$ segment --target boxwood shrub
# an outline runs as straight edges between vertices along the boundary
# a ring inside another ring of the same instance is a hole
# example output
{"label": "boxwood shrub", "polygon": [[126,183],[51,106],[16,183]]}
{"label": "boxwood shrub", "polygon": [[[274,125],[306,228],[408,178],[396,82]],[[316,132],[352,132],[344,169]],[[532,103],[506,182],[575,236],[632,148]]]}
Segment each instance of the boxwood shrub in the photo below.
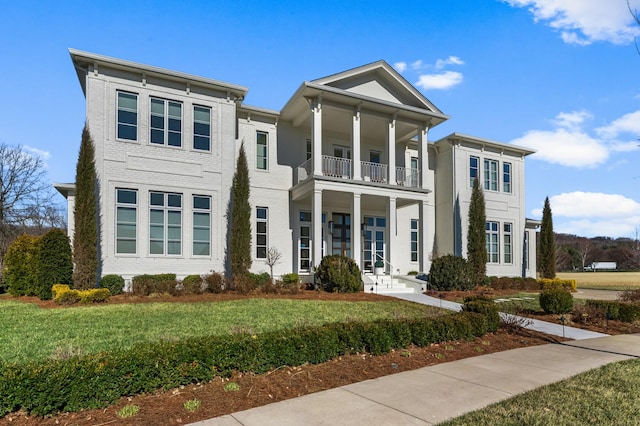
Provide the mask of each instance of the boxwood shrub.
{"label": "boxwood shrub", "polygon": [[550,314],[565,314],[570,312],[573,308],[574,299],[570,292],[559,288],[551,288],[553,289],[544,290],[539,296],[539,303],[544,312]]}
{"label": "boxwood shrub", "polygon": [[316,271],[314,279],[315,286],[328,292],[354,293],[361,291],[363,286],[361,276],[361,272],[354,260],[346,256],[334,255],[328,255],[323,258]]}
{"label": "boxwood shrub", "polygon": [[469,290],[475,287],[472,277],[471,268],[467,260],[463,257],[451,255],[446,255],[433,260],[429,273],[429,284],[432,289],[440,291],[461,290]]}
{"label": "boxwood shrub", "polygon": [[125,282],[122,276],[115,274],[109,274],[102,277],[98,287],[108,289],[111,295],[116,295],[122,293],[124,288]]}
{"label": "boxwood shrub", "polygon": [[281,366],[323,362],[340,355],[365,351],[374,354],[379,354],[410,345],[424,346],[443,341],[476,338],[496,329],[494,322],[489,315],[468,311],[435,318],[411,319],[402,318],[365,322],[334,323],[316,327],[308,327],[270,332],[259,335],[243,334],[190,338],[170,342],[164,341],[141,344],[131,349],[73,356],[64,360],[37,361],[19,364],[0,363],[0,416],[22,409],[27,413],[40,416],[60,412],[104,407],[114,403],[121,397],[173,388],[191,383],[208,381],[216,376],[229,377],[234,371],[262,373]]}
{"label": "boxwood shrub", "polygon": [[619,320],[625,322],[634,322],[640,320],[640,304],[617,301],[595,300],[586,300],[586,305],[591,306],[602,311],[610,319]]}

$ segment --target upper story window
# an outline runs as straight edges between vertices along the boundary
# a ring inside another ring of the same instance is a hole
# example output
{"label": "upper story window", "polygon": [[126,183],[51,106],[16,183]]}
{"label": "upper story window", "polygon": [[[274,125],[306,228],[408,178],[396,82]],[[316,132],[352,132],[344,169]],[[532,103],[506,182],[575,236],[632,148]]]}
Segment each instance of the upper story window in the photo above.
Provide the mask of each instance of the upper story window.
{"label": "upper story window", "polygon": [[512,223],[503,223],[503,234],[504,256],[504,263],[509,264],[513,263],[512,242]]}
{"label": "upper story window", "polygon": [[484,161],[484,190],[497,191],[498,189],[498,161],[494,160],[486,159]]}
{"label": "upper story window", "polygon": [[117,93],[117,139],[137,141],[137,106],[138,94],[119,91]]}
{"label": "upper story window", "polygon": [[137,230],[137,191],[129,189],[116,189],[116,254],[136,254]]}
{"label": "upper story window", "polygon": [[193,255],[198,256],[210,256],[211,232],[211,197],[205,196],[193,196]]}
{"label": "upper story window", "polygon": [[506,193],[511,193],[512,189],[511,190],[512,176],[512,167],[511,163],[504,162],[503,165],[503,191]]}
{"label": "upper story window", "polygon": [[473,187],[474,181],[478,177],[479,171],[479,158],[477,157],[472,156],[470,157],[469,176],[469,181],[470,187]]}
{"label": "upper story window", "polygon": [[151,98],[150,119],[150,142],[154,144],[165,145],[177,147],[182,147],[182,103],[156,98]]}
{"label": "upper story window", "polygon": [[194,106],[193,111],[193,148],[197,150],[209,151],[211,148],[211,108],[200,106]]}
{"label": "upper story window", "polygon": [[259,131],[256,134],[256,167],[261,170],[267,170],[268,166],[268,133]]}
{"label": "upper story window", "polygon": [[149,192],[149,199],[150,210],[149,221],[149,252],[153,255],[181,255],[182,227],[182,194],[157,192]]}

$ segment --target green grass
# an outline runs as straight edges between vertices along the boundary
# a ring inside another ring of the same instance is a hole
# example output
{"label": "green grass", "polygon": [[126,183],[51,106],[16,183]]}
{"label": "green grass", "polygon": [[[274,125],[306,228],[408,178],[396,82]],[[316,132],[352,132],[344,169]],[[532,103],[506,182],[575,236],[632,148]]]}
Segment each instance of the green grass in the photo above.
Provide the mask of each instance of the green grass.
{"label": "green grass", "polygon": [[441,424],[446,426],[467,425],[584,425],[588,424],[601,425],[637,425],[640,418],[640,403],[637,398],[640,393],[640,359],[635,359],[607,365],[601,368],[592,370],[569,379],[528,392]]}
{"label": "green grass", "polygon": [[252,299],[207,303],[161,303],[123,304],[52,309],[44,309],[3,297],[0,301],[0,322],[2,329],[0,336],[0,362],[21,362],[69,355],[129,348],[143,342],[165,340],[178,340],[189,337],[213,335],[225,335],[241,332],[255,333],[292,328],[305,325],[313,325],[352,320],[369,320],[402,316],[413,317],[438,316],[440,309],[402,301],[368,302],[352,302],[268,299]]}
{"label": "green grass", "polygon": [[507,299],[507,301],[497,303],[501,312],[516,313],[524,310],[535,311],[541,310],[539,302],[539,293],[519,292],[513,295],[496,297],[493,299]]}

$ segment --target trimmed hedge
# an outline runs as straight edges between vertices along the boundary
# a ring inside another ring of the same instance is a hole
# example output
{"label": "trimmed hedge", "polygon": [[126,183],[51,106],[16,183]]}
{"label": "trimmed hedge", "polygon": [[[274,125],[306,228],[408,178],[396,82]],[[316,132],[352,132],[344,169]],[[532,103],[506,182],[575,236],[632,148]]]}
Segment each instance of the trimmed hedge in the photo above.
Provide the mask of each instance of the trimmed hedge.
{"label": "trimmed hedge", "polygon": [[87,303],[99,303],[106,302],[110,295],[109,290],[105,288],[82,290],[78,290],[70,289],[68,285],[62,284],[56,284],[52,286],[51,292],[53,296],[53,300],[58,304],[62,305],[66,305],[78,303],[86,304]]}
{"label": "trimmed hedge", "polygon": [[496,290],[509,290],[532,291],[536,291],[541,289],[542,286],[543,285],[534,278],[512,277],[499,277],[493,276],[489,278],[489,286]]}
{"label": "trimmed hedge", "polygon": [[539,303],[544,312],[550,314],[565,314],[570,312],[573,308],[574,299],[570,292],[559,288],[552,288],[543,291],[539,296]]}
{"label": "trimmed hedge", "polygon": [[323,362],[340,355],[365,351],[374,354],[380,354],[411,345],[425,346],[433,343],[459,339],[470,339],[495,331],[497,327],[488,315],[471,312],[463,312],[435,318],[415,319],[391,319],[365,323],[361,322],[335,323],[317,327],[307,327],[258,335],[247,334],[191,338],[176,342],[158,342],[143,344],[127,350],[75,356],[65,360],[53,360],[15,364],[0,363],[0,416],[22,409],[27,413],[40,416],[59,412],[104,407],[114,403],[122,396],[141,394],[159,389],[168,389],[191,383],[208,381],[217,376],[228,377],[235,371],[249,371],[260,374],[281,366]]}
{"label": "trimmed hedge", "polygon": [[577,292],[577,284],[576,280],[570,279],[560,279],[556,278],[550,279],[544,278],[539,280],[543,290],[551,290],[556,289],[568,291],[573,292]]}
{"label": "trimmed hedge", "polygon": [[98,287],[108,289],[111,295],[116,295],[122,293],[124,288],[125,282],[122,276],[115,274],[109,274],[102,277]]}
{"label": "trimmed hedge", "polygon": [[132,294],[146,296],[155,293],[168,293],[174,295],[178,294],[176,287],[178,283],[176,279],[176,274],[167,273],[165,274],[157,274],[153,275],[147,274],[140,275],[132,277]]}
{"label": "trimmed hedge", "polygon": [[586,305],[603,311],[607,318],[631,323],[640,320],[640,304],[636,304],[617,301],[595,300],[586,300]]}

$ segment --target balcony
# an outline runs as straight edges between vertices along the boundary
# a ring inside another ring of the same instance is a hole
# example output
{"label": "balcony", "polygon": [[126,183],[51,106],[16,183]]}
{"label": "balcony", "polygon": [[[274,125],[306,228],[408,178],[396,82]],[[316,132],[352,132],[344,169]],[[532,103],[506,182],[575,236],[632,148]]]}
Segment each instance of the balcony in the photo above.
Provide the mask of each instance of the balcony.
{"label": "balcony", "polygon": [[[322,155],[322,175],[348,181],[354,180],[352,172],[352,160],[337,157]],[[384,164],[360,161],[361,173],[361,181],[383,184],[388,184],[388,165]],[[396,185],[412,188],[421,188],[420,174],[418,169],[400,167],[396,167]],[[309,159],[294,169],[294,179],[295,184],[301,183],[313,175],[313,160]]]}

